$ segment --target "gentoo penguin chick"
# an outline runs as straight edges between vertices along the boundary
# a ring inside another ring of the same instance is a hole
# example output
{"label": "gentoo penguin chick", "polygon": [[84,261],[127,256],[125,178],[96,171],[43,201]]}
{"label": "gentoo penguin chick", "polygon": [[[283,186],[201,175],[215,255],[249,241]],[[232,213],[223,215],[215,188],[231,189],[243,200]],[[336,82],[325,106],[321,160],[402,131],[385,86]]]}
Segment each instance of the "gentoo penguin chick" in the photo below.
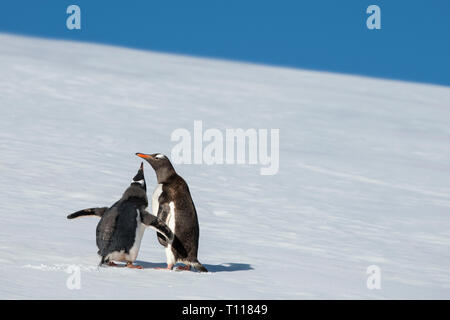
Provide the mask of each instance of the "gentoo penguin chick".
{"label": "gentoo penguin chick", "polygon": [[172,243],[174,235],[165,223],[153,215],[149,214],[146,210],[148,203],[148,199],[146,193],[146,186],[143,169],[143,163],[141,163],[140,168],[130,185],[123,194],[121,199],[115,203],[112,207],[95,208],[85,209],[71,214],[66,217],[69,219],[93,215],[101,217],[96,230],[96,241],[99,249],[98,253],[101,257],[100,265],[107,264],[111,266],[117,266],[113,261],[117,261],[126,262],[126,267],[142,269],[142,266],[135,265],[133,264],[137,257],[144,231],[146,226],[154,228],[160,233],[162,238],[169,243]]}
{"label": "gentoo penguin chick", "polygon": [[184,179],[177,174],[168,158],[164,155],[160,154],[147,154],[137,153],[138,156],[146,160],[152,166],[156,173],[158,184],[152,196],[152,213],[157,215],[158,218],[165,222],[174,234],[174,239],[172,244],[159,234],[157,234],[158,240],[165,248],[167,260],[167,269],[172,269],[177,262],[187,265],[179,269],[189,270],[191,266],[202,272],[207,272],[207,270],[197,259],[199,236],[199,225],[196,210],[190,194],[188,186]]}

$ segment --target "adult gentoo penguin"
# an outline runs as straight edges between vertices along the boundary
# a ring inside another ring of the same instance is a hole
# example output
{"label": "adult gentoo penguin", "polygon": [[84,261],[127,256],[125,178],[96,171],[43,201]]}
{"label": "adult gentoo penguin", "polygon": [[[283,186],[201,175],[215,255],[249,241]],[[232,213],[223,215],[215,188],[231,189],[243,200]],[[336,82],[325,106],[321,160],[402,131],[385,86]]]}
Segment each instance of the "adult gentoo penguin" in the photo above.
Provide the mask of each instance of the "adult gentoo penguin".
{"label": "adult gentoo penguin", "polygon": [[153,215],[149,214],[146,210],[148,203],[148,199],[146,193],[146,186],[143,169],[143,163],[141,163],[140,168],[130,185],[123,194],[121,199],[115,203],[112,207],[95,208],[85,209],[68,215],[68,219],[95,215],[101,217],[96,230],[96,241],[99,249],[98,253],[101,257],[100,265],[107,264],[111,266],[117,266],[113,261],[119,261],[126,262],[126,266],[130,268],[137,268],[142,269],[142,266],[135,265],[133,264],[137,257],[144,231],[146,226],[154,228],[162,234],[162,238],[169,243],[172,243],[174,235],[165,223]]}
{"label": "adult gentoo penguin", "polygon": [[207,272],[207,270],[197,259],[199,236],[199,225],[196,210],[190,194],[188,186],[184,179],[177,174],[168,158],[162,154],[151,154],[135,153],[140,157],[146,160],[152,166],[156,173],[158,184],[152,196],[152,213],[165,222],[174,234],[174,239],[172,244],[167,242],[160,234],[157,234],[158,240],[166,249],[167,265],[167,269],[172,269],[177,262],[187,265],[179,269],[189,270],[191,266],[202,272]]}

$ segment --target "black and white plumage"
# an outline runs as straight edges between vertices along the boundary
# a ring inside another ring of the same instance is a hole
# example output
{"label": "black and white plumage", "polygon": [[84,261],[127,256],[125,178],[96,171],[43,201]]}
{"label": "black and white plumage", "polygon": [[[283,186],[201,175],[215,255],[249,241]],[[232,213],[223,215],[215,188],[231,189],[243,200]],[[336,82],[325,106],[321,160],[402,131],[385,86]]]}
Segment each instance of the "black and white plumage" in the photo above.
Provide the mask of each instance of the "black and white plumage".
{"label": "black and white plumage", "polygon": [[171,270],[177,262],[183,263],[187,266],[183,269],[188,269],[192,266],[199,271],[204,272],[208,271],[198,260],[199,227],[197,213],[187,183],[175,171],[170,161],[165,155],[159,154],[147,154],[137,153],[138,156],[148,161],[155,171],[157,176],[157,186],[152,197],[152,212],[168,226],[174,234],[173,243],[169,243],[166,239],[157,233],[158,241],[166,248],[167,268]]}
{"label": "black and white plumage", "polygon": [[142,238],[146,227],[154,227],[169,244],[173,239],[173,234],[166,224],[155,216],[147,212],[148,200],[146,193],[146,186],[143,169],[143,164],[141,163],[140,169],[125,192],[120,200],[115,203],[110,207],[84,209],[71,214],[66,218],[71,219],[83,216],[97,216],[101,217],[96,230],[96,241],[99,249],[98,253],[101,257],[100,265],[107,263],[110,265],[115,265],[113,261],[119,261],[126,262],[128,267],[142,268],[139,266],[134,266],[133,263],[136,259],[138,254]]}

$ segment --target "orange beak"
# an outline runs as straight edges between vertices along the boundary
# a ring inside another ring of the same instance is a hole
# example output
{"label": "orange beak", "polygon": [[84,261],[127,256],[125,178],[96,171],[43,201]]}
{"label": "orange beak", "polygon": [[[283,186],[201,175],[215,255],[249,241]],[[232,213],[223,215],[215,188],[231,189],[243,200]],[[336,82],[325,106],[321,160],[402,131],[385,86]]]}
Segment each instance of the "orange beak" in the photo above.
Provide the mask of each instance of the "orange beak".
{"label": "orange beak", "polygon": [[148,159],[152,158],[151,155],[139,153],[136,153],[136,155],[144,159]]}

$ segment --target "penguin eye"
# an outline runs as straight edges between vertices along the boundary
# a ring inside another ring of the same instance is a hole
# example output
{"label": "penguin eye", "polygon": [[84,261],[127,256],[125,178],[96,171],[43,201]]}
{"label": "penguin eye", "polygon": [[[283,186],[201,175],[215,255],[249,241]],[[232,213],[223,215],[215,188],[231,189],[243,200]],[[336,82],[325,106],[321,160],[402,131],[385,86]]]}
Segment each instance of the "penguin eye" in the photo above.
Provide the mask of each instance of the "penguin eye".
{"label": "penguin eye", "polygon": [[161,154],[158,154],[154,157],[159,160],[160,159],[166,158],[165,157],[165,156]]}

